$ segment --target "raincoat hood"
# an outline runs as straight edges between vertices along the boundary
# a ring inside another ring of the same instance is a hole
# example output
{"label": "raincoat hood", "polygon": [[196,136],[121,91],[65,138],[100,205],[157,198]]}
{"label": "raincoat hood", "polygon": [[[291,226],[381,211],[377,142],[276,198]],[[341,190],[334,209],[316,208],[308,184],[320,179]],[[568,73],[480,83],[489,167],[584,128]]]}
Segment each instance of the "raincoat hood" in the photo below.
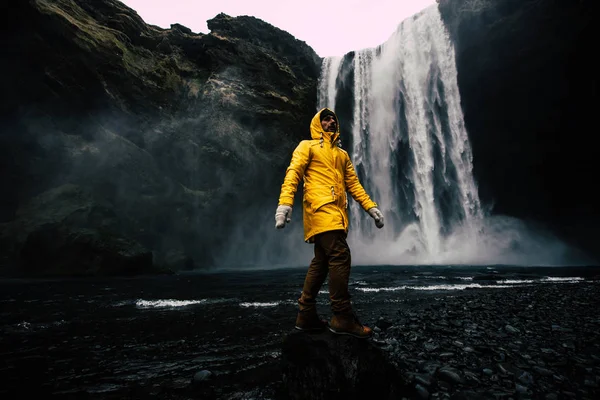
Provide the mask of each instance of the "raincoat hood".
{"label": "raincoat hood", "polygon": [[[311,138],[316,140],[320,140],[322,139],[326,142],[334,143],[339,140],[340,132],[340,126],[339,119],[333,110],[327,108],[323,108],[317,112],[311,121],[310,128],[311,134]],[[321,125],[320,115],[324,110],[328,110],[333,113],[337,122],[336,133],[328,132],[324,131]]]}

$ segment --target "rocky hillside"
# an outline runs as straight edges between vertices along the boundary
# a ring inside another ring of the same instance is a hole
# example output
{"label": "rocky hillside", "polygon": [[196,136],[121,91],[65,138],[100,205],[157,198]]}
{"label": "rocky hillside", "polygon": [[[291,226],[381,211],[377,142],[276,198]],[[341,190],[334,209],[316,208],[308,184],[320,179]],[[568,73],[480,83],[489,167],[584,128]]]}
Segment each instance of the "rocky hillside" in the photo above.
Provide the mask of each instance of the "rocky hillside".
{"label": "rocky hillside", "polygon": [[439,7],[456,46],[459,84],[466,124],[474,151],[474,169],[483,200],[493,206],[493,213],[512,215],[537,224],[559,234],[565,240],[591,253],[600,261],[600,248],[596,245],[600,239],[600,210],[595,192],[598,172],[597,150],[593,144],[597,130],[598,76],[596,65],[592,60],[597,43],[592,22],[596,15],[596,2],[589,0],[564,1],[554,0],[438,0]]}
{"label": "rocky hillside", "polygon": [[152,264],[176,269],[210,266],[226,241],[236,217],[245,206],[268,201],[274,208],[281,179],[294,145],[304,136],[315,108],[320,59],[310,47],[286,33],[254,17],[231,17],[221,14],[208,22],[210,34],[197,34],[176,23],[166,30],[146,24],[134,11],[116,0],[32,0],[14,2],[12,16],[2,23],[11,34],[1,35],[3,53],[1,90],[3,94],[0,129],[0,248],[2,273],[25,272],[35,275],[137,273],[152,270]]}

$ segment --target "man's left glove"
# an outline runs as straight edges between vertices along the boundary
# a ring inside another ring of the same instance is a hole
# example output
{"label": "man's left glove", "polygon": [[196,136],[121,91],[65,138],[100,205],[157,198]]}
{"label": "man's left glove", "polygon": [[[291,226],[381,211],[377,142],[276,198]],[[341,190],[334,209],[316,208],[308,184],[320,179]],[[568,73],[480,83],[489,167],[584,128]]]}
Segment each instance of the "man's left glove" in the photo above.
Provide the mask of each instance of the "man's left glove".
{"label": "man's left glove", "polygon": [[291,222],[292,208],[291,206],[285,205],[281,205],[277,207],[275,215],[276,227],[277,229],[281,229],[285,227],[286,222],[289,223]]}
{"label": "man's left glove", "polygon": [[377,227],[378,228],[382,228],[384,225],[384,219],[383,215],[378,208],[374,207],[368,210],[369,215],[373,218]]}

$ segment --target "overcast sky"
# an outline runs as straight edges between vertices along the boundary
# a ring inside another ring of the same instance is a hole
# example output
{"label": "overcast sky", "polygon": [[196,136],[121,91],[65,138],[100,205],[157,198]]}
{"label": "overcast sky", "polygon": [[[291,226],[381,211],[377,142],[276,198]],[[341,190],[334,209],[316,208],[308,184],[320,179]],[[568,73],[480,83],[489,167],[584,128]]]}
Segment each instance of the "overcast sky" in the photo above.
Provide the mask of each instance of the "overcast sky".
{"label": "overcast sky", "polygon": [[378,46],[388,39],[402,20],[435,3],[435,0],[291,0],[120,0],[133,9],[148,23],[167,28],[173,23],[180,23],[195,32],[208,33],[206,21],[223,12],[231,16],[250,15],[261,19],[289,33],[308,44],[322,57],[342,55],[349,51]]}

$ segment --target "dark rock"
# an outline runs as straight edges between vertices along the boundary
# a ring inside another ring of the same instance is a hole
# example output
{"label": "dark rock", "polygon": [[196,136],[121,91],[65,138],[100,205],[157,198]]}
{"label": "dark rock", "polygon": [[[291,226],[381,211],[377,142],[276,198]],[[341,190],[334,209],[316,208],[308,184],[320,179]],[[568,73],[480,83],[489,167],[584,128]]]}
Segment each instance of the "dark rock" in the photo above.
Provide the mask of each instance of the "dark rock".
{"label": "dark rock", "polygon": [[171,29],[171,30],[180,32],[184,34],[191,35],[194,33],[188,28],[180,24],[176,23],[170,25]]}
{"label": "dark rock", "polygon": [[106,233],[85,229],[70,230],[54,225],[46,225],[28,235],[20,253],[20,263],[22,271],[28,276],[77,276],[100,275],[137,275],[147,273],[154,273],[152,253],[135,241]]}
{"label": "dark rock", "polygon": [[523,393],[527,393],[528,390],[527,387],[524,386],[519,384],[515,384],[515,388],[517,392],[523,394]]}
{"label": "dark rock", "polygon": [[194,376],[192,380],[195,383],[205,382],[213,378],[214,374],[210,371],[206,370],[202,370],[197,372]]}
{"label": "dark rock", "polygon": [[422,371],[427,373],[433,376],[440,367],[440,364],[436,362],[432,361],[423,364],[421,368]]}
{"label": "dark rock", "polygon": [[377,327],[381,329],[381,330],[385,330],[392,326],[393,324],[392,322],[382,317],[380,317],[377,321],[375,325]]}
{"label": "dark rock", "polygon": [[528,372],[526,371],[519,371],[518,375],[517,373],[516,375],[518,380],[524,385],[528,386],[533,384],[534,383],[534,379],[532,375]]}
{"label": "dark rock", "polygon": [[545,368],[534,366],[533,369],[534,372],[542,376],[552,376],[553,374],[553,372]]}
{"label": "dark rock", "polygon": [[449,383],[455,384],[459,384],[464,382],[464,378],[460,375],[459,371],[453,368],[448,367],[444,367],[440,369],[439,369],[437,374],[439,379]]}
{"label": "dark rock", "polygon": [[215,375],[210,371],[206,370],[202,370],[195,373],[191,381],[191,387],[194,393],[200,396],[200,398],[209,400],[217,398],[216,394],[215,385]]}
{"label": "dark rock", "polygon": [[514,327],[510,325],[506,325],[505,328],[506,331],[511,334],[515,334],[520,333],[520,331],[519,329]]}
{"label": "dark rock", "polygon": [[479,393],[472,391],[466,390],[464,391],[460,391],[456,393],[449,398],[452,400],[484,400],[488,399],[488,397],[480,393]]}
{"label": "dark rock", "polygon": [[[0,251],[3,264],[18,265],[24,238],[14,241],[9,231],[21,220],[28,219],[26,206],[35,196],[71,184],[77,185],[111,213],[113,234],[136,241],[155,255],[155,261],[163,266],[172,262],[178,268],[208,268],[229,251],[223,247],[239,229],[246,244],[248,231],[255,230],[271,212],[273,195],[281,185],[281,176],[298,141],[306,137],[308,126],[315,110],[317,83],[321,58],[305,43],[257,18],[220,15],[209,22],[211,34],[196,34],[178,23],[165,30],[145,23],[136,12],[117,0],[18,1],[12,18],[3,26],[10,34],[0,37],[4,52],[0,71],[5,78],[0,85],[3,96],[0,139],[0,185]],[[97,230],[95,223],[82,223],[77,228]],[[231,212],[214,212],[217,207]],[[60,209],[60,203],[48,208]]]}
{"label": "dark rock", "polygon": [[328,332],[320,334],[308,334],[300,332],[294,332],[287,335],[284,340],[282,354],[282,367],[286,398],[295,399],[355,399],[366,398],[394,399],[404,396],[407,390],[401,377],[382,351],[367,340],[358,339],[348,336],[334,335]]}
{"label": "dark rock", "polygon": [[418,383],[424,386],[428,387],[432,385],[432,376],[428,374],[415,374],[414,376],[414,380]]}
{"label": "dark rock", "polygon": [[465,379],[469,384],[477,386],[480,385],[481,381],[478,375],[470,371],[466,370],[463,371],[463,372]]}
{"label": "dark rock", "polygon": [[15,220],[9,224],[5,224],[2,231],[5,243],[10,243],[13,252],[18,254],[18,264],[23,274],[30,277],[43,276],[132,275],[157,272],[154,267],[152,253],[137,242],[118,233],[119,224],[110,204],[95,200],[93,195],[80,186],[68,184],[50,190],[35,197],[25,204],[17,211]]}
{"label": "dark rock", "polygon": [[429,399],[430,395],[429,391],[423,386],[419,384],[417,384],[416,386],[415,384],[415,389],[417,396],[417,398],[422,399],[424,400]]}

